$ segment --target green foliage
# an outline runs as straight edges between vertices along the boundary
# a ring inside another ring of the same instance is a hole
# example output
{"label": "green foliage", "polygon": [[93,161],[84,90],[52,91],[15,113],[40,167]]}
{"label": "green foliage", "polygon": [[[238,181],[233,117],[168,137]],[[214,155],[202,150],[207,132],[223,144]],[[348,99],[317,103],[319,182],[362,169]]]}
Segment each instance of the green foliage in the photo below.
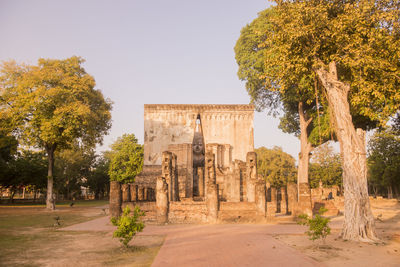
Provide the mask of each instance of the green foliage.
{"label": "green foliage", "polygon": [[55,144],[59,147],[71,147],[78,137],[82,143],[93,145],[99,142],[111,126],[110,120],[111,116],[110,112],[111,104],[109,100],[105,100],[101,92],[94,89],[95,83],[94,78],[85,72],[81,64],[85,61],[78,57],[73,57],[63,60],[39,59],[37,66],[18,65],[14,62],[6,62],[2,65],[0,75],[0,88],[2,92],[1,105],[5,107],[0,111],[0,117],[9,121],[9,129],[13,129],[14,134],[27,145],[41,147]]}
{"label": "green foliage", "polygon": [[2,164],[8,161],[16,154],[17,150],[18,143],[14,136],[13,136],[0,132],[0,164]]}
{"label": "green foliage", "polygon": [[[400,49],[399,1],[380,0],[370,1],[330,1],[326,0],[296,1],[274,1],[278,4],[274,9],[275,15],[271,17],[270,24],[274,26],[264,32],[268,37],[261,46],[266,49],[265,56],[265,81],[279,90],[281,95],[301,95],[306,103],[310,103],[315,100],[313,83],[315,79],[314,70],[333,61],[337,62],[339,80],[345,82],[350,85],[349,101],[354,123],[356,127],[368,128],[375,127],[377,122],[384,124],[391,115],[398,111],[400,104],[400,96],[398,92],[400,81]],[[319,86],[318,95],[322,98],[324,94]]]}
{"label": "green foliage", "polygon": [[42,189],[46,187],[47,175],[47,167],[46,169],[47,162],[44,153],[39,152],[25,151],[19,152],[5,164],[0,172],[0,185],[11,190],[12,194],[19,188],[25,186],[29,186],[30,189],[37,190]]}
{"label": "green foliage", "polygon": [[64,195],[67,199],[71,199],[79,197],[81,190],[81,186],[85,185],[86,178],[90,176],[95,159],[94,150],[91,148],[83,147],[78,144],[73,144],[70,149],[66,149],[56,153],[55,157],[56,157],[54,169],[55,183],[55,188],[59,193]]}
{"label": "green foliage", "polygon": [[[58,149],[70,148],[77,142],[81,143],[88,147],[92,147],[101,142],[103,137],[111,127],[111,101],[104,99],[100,90],[95,90],[95,79],[86,72],[82,66],[84,59],[75,56],[64,60],[38,59],[38,66],[19,65],[12,61],[3,63],[0,68],[0,120],[3,128],[12,133],[22,145],[40,148],[46,151],[48,158],[49,187],[48,192],[52,192],[52,188],[54,157],[54,152]],[[54,209],[51,193],[48,201],[48,209]]]}
{"label": "green foliage", "polygon": [[137,206],[135,208],[132,215],[130,215],[130,207],[126,206],[123,211],[123,215],[118,218],[112,217],[111,221],[114,226],[118,226],[117,230],[113,233],[113,237],[118,238],[123,245],[127,248],[129,243],[136,234],[137,232],[141,232],[145,227],[144,223],[139,219],[146,214]]}
{"label": "green foliage", "polygon": [[110,160],[109,174],[111,181],[117,181],[125,183],[133,182],[136,175],[137,175],[141,172],[143,164],[143,146],[139,144],[134,134],[124,134],[123,136],[118,138],[116,142],[111,145]]}
{"label": "green foliage", "polygon": [[250,24],[246,25],[242,30],[239,38],[234,48],[236,61],[239,67],[238,72],[238,76],[240,80],[245,81],[246,88],[251,98],[252,103],[256,106],[257,110],[267,109],[272,114],[277,115],[277,110],[280,106],[280,97],[279,92],[272,90],[266,87],[264,75],[265,71],[265,67],[264,60],[266,50],[260,46],[268,36],[268,34],[272,27],[270,17],[274,15],[274,8],[269,8],[259,13],[259,17]]}
{"label": "green foliage", "polygon": [[257,160],[258,174],[260,175],[273,186],[278,187],[285,186],[287,183],[296,182],[296,177],[297,171],[295,165],[295,159],[290,155],[282,151],[281,147],[275,147],[272,149],[268,149],[264,147],[261,147],[254,150],[257,154]]}
{"label": "green foliage", "polygon": [[[300,133],[299,116],[298,104],[302,101],[305,112],[306,121],[310,118],[313,120],[307,128],[307,136],[310,136],[309,140],[314,146],[328,140],[332,137],[330,129],[329,117],[327,112],[323,112],[326,108],[326,102],[319,100],[318,107],[314,90],[315,75],[311,74],[305,74],[305,72],[293,73],[289,75],[281,75],[280,70],[276,66],[280,61],[271,40],[275,35],[278,30],[274,22],[277,15],[275,7],[271,7],[259,13],[259,16],[252,23],[247,25],[241,30],[241,34],[235,46],[236,61],[239,67],[238,74],[238,78],[246,82],[246,88],[253,102],[258,110],[266,109],[270,113],[274,115],[282,114],[279,127],[283,132],[292,133],[299,137]],[[276,62],[270,64],[266,64],[266,58],[273,57]],[[283,85],[287,86],[288,90],[281,90]]]}
{"label": "green foliage", "polygon": [[100,199],[107,195],[109,191],[110,178],[108,173],[110,162],[109,158],[107,158],[103,153],[103,155],[97,158],[94,164],[85,184],[87,186],[95,193],[95,197],[96,199]]}
{"label": "green foliage", "polygon": [[322,217],[323,213],[324,213],[328,210],[322,206],[319,210],[318,214],[316,214],[314,218],[309,218],[308,215],[304,214],[300,215],[299,218],[298,224],[303,225],[309,226],[309,230],[306,232],[309,237],[309,239],[313,241],[317,239],[322,239],[325,244],[325,242],[326,237],[330,234],[331,229],[328,225],[330,218],[326,218]]}
{"label": "green foliage", "polygon": [[328,142],[318,147],[314,150],[311,159],[310,169],[309,176],[309,183],[312,188],[317,188],[319,185],[319,181],[321,180],[324,186],[328,186],[336,185],[340,187],[342,184],[342,175],[341,158],[339,153],[334,153],[333,149]]}
{"label": "green foliage", "polygon": [[393,191],[396,193],[400,192],[400,137],[395,130],[391,129],[384,130],[375,132],[368,144],[368,165],[369,169],[368,176],[368,183],[370,188],[375,195],[380,194],[385,195],[389,197],[393,197]]}

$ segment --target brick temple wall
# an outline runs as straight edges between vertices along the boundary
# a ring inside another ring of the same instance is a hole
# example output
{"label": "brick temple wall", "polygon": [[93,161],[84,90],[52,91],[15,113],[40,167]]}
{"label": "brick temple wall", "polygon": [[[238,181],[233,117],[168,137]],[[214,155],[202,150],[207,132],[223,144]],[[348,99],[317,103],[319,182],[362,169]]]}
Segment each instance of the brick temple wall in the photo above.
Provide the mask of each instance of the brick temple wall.
{"label": "brick temple wall", "polygon": [[198,113],[200,115],[202,128],[205,144],[217,143],[222,144],[230,144],[232,148],[232,159],[246,160],[246,153],[249,151],[254,151],[254,135],[253,131],[254,109],[254,105],[208,105],[150,104],[145,104],[144,109],[144,165],[160,165],[162,152],[167,151],[169,145],[180,144],[192,144],[196,121]]}

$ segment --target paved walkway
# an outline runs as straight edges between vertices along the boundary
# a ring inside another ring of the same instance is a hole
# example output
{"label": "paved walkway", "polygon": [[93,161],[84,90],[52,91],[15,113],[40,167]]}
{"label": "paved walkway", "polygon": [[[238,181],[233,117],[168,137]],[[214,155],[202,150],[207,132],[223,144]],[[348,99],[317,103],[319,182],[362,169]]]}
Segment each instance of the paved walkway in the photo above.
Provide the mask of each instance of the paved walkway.
{"label": "paved walkway", "polygon": [[[216,266],[277,266],[281,267],[288,266],[324,266],[273,237],[277,234],[302,234],[305,230],[303,226],[289,224],[285,225],[221,224],[215,225],[169,225],[165,226],[147,225],[144,230],[140,235],[165,235],[166,239],[154,261],[152,267],[184,266],[199,267],[207,266],[211,267]],[[80,231],[111,231],[116,228],[109,223],[109,217],[103,217],[91,221],[64,228],[61,230]]]}

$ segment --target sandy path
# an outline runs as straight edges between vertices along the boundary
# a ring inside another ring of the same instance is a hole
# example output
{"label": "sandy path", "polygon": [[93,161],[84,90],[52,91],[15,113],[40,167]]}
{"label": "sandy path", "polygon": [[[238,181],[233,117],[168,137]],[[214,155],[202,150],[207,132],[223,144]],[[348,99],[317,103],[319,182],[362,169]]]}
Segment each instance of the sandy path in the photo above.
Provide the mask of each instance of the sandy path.
{"label": "sandy path", "polygon": [[[301,234],[305,231],[304,227],[296,225],[269,225],[222,224],[218,225],[169,225],[165,226],[147,225],[143,232],[137,235],[166,235],[166,240],[155,259],[152,266],[156,267],[159,266],[266,266],[266,262],[270,266],[321,266],[321,264],[293,249],[289,246],[280,241],[275,239],[272,235],[281,234]],[[116,228],[110,224],[109,217],[103,217],[91,221],[67,227],[62,229],[68,231],[112,231]]]}

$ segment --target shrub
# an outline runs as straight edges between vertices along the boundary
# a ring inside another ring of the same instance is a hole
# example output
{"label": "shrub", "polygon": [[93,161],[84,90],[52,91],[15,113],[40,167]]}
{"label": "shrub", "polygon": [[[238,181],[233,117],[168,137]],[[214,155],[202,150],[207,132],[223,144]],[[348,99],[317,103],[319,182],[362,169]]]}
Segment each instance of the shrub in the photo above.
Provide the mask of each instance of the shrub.
{"label": "shrub", "polygon": [[322,206],[319,210],[318,214],[316,214],[314,218],[309,218],[308,215],[303,214],[299,216],[299,219],[298,224],[303,225],[309,226],[309,230],[306,232],[309,237],[310,240],[314,241],[314,240],[322,238],[324,245],[325,243],[325,238],[329,235],[331,230],[328,224],[330,220],[330,218],[326,218],[322,217],[323,213],[324,213],[328,210]]}
{"label": "shrub", "polygon": [[123,211],[122,217],[114,218],[116,217],[111,218],[112,225],[118,226],[117,230],[113,232],[113,237],[118,238],[122,244],[127,248],[129,243],[133,238],[137,232],[141,232],[145,227],[144,223],[139,219],[146,214],[137,206],[135,208],[132,215],[130,215],[130,209],[127,205]]}

